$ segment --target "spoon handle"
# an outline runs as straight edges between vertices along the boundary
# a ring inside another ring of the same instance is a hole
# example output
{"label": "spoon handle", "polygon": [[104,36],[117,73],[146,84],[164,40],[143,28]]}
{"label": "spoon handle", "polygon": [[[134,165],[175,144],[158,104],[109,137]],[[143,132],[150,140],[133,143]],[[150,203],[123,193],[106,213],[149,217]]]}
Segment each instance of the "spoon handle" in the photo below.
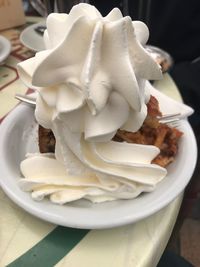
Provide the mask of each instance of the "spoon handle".
{"label": "spoon handle", "polygon": [[16,94],[15,97],[17,100],[21,100],[20,101],[30,105],[35,106],[36,105],[36,101],[33,97],[26,95]]}

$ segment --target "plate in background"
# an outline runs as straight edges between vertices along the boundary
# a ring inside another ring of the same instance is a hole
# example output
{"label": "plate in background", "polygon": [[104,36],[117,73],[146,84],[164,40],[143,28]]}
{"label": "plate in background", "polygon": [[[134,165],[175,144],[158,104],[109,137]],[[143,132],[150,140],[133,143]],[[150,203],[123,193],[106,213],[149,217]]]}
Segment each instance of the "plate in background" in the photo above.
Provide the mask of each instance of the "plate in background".
{"label": "plate in background", "polygon": [[3,36],[0,36],[0,64],[6,60],[6,59],[9,55],[11,51],[11,44],[9,40]]}
{"label": "plate in background", "polygon": [[46,26],[45,21],[44,21],[31,25],[24,29],[20,35],[20,40],[23,45],[27,47],[31,50],[37,52],[45,49],[44,45],[43,36],[37,32],[36,33],[35,29],[40,26],[44,27]]}

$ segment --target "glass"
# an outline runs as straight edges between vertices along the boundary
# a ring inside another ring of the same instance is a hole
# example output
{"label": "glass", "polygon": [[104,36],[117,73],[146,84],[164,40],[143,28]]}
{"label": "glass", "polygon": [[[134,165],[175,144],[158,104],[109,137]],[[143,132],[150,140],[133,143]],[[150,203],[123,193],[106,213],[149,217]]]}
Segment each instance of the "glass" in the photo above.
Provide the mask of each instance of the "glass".
{"label": "glass", "polygon": [[77,0],[29,0],[29,1],[32,6],[42,17],[46,17],[49,14],[53,12],[65,13],[69,13],[72,7],[77,4],[82,3],[89,3],[89,0],[81,0],[83,1]]}
{"label": "glass", "polygon": [[40,0],[29,0],[29,1],[31,5],[42,17],[46,17],[48,13],[47,12],[47,11],[44,1]]}

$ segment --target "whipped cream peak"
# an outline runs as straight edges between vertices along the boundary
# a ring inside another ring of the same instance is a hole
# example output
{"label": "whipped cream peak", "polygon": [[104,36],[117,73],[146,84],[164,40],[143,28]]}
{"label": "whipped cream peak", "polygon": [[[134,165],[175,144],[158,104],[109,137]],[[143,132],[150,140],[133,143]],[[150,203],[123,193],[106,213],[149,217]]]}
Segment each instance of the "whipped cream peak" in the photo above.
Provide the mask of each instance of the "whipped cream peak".
{"label": "whipped cream peak", "polygon": [[[82,3],[73,7],[69,14],[60,14],[54,13],[49,15],[46,22],[47,28],[44,34],[46,50],[36,53],[35,57],[18,64],[19,76],[28,86],[37,89],[37,94],[35,116],[39,124],[52,130],[56,138],[55,159],[47,155],[33,155],[22,162],[21,169],[25,178],[19,182],[23,190],[32,191],[32,198],[39,200],[46,196],[50,196],[50,200],[61,204],[81,198],[85,198],[97,202],[122,198],[128,199],[138,196],[142,191],[151,192],[155,187],[166,175],[166,169],[150,163],[158,155],[159,151],[156,147],[122,143],[117,144],[111,140],[119,128],[135,132],[142,126],[147,114],[147,103],[150,97],[150,90],[146,83],[148,79],[154,80],[162,78],[161,69],[144,48],[149,35],[148,27],[143,23],[138,21],[132,21],[130,17],[123,17],[119,9],[115,8],[104,18],[94,6]],[[55,168],[51,173],[48,168],[49,163]],[[30,168],[31,164],[36,168]],[[42,169],[41,173],[36,170]]]}
{"label": "whipped cream peak", "polygon": [[[105,103],[109,93],[106,89],[119,91],[125,98],[130,106],[137,111],[141,110],[141,98],[140,89],[138,84],[140,79],[157,79],[161,77],[161,72],[158,66],[145,50],[138,40],[136,36],[142,36],[142,28],[144,32],[144,39],[148,39],[148,33],[147,28],[143,22],[132,22],[130,17],[123,18],[121,12],[117,9],[112,10],[104,19],[99,12],[93,7],[87,4],[80,4],[72,8],[70,15],[52,13],[47,19],[47,28],[44,37],[47,50],[37,53],[34,61],[29,68],[33,70],[32,74],[27,72],[25,82],[27,82],[28,74],[33,86],[38,87],[47,87],[62,83],[67,83],[69,79],[73,79],[78,77],[81,84],[80,87],[85,97],[91,111],[94,115],[104,108],[104,105],[98,103],[93,98],[93,85],[99,82],[99,89],[105,92],[101,94],[104,98]],[[22,75],[22,80],[25,75],[22,62],[19,66],[19,71]],[[121,83],[124,78],[127,79],[126,85]],[[137,35],[137,28],[139,29]]]}

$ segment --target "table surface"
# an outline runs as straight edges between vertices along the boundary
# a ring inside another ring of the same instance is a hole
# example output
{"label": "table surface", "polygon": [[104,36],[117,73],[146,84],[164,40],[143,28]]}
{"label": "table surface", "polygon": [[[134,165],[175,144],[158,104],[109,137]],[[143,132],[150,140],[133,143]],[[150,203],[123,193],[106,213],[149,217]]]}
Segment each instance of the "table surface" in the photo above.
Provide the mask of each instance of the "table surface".
{"label": "table surface", "polygon": [[[6,196],[4,192],[0,188],[0,199],[1,203],[0,208],[0,267],[7,266],[13,267],[32,266],[44,267],[54,266],[59,267],[63,266],[76,267],[91,267],[95,266],[104,267],[155,267],[157,264],[167,244],[178,214],[182,199],[182,194],[166,207],[153,215],[136,223],[112,229],[96,230],[85,230],[68,228],[54,225],[43,221],[29,214],[17,206]],[[14,109],[18,102],[13,96],[17,93],[26,94],[29,90],[19,79],[16,69],[17,63],[34,55],[34,53],[22,45],[19,40],[20,33],[25,26],[0,32],[4,36],[10,40],[12,45],[12,51],[9,57],[0,67],[0,123],[8,113]],[[167,73],[162,80],[155,83],[155,87],[161,91],[177,100],[181,101],[181,97],[174,83]],[[32,17],[31,21],[36,21]]]}

